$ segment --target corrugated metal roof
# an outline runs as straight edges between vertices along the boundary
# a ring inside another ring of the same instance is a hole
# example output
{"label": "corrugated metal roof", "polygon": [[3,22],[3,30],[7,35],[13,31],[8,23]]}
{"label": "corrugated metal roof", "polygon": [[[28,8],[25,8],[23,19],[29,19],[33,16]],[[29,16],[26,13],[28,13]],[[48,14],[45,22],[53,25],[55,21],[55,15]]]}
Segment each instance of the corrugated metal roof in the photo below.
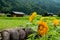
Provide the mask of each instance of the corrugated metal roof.
{"label": "corrugated metal roof", "polygon": [[14,12],[12,13],[19,14],[24,14],[26,13],[20,12]]}

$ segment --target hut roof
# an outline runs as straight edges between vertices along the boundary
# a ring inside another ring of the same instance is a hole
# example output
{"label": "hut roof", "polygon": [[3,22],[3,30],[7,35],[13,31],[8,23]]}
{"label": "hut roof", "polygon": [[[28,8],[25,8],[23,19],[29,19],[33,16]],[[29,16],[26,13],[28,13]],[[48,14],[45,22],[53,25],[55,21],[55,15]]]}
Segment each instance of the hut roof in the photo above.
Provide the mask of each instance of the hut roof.
{"label": "hut roof", "polygon": [[22,12],[15,12],[13,11],[14,14],[26,14]]}
{"label": "hut roof", "polygon": [[50,14],[54,14],[52,13],[47,13]]}

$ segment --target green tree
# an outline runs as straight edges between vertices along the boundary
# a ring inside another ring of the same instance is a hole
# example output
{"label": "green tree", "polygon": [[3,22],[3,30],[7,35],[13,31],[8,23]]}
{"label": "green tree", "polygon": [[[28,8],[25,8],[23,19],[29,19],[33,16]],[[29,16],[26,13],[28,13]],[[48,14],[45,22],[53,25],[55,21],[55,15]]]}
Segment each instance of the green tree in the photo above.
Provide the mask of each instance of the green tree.
{"label": "green tree", "polygon": [[1,6],[0,9],[2,12],[10,11],[11,9],[12,8],[10,3],[8,2],[10,1],[4,0],[0,0],[1,4],[0,2]]}
{"label": "green tree", "polygon": [[60,10],[57,14],[60,18]]}

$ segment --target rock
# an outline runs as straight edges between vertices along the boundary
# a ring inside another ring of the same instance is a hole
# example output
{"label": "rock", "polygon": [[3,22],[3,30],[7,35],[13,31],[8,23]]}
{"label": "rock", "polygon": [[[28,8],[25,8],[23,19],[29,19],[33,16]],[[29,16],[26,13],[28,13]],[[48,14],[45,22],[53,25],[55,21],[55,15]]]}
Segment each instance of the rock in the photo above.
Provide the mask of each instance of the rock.
{"label": "rock", "polygon": [[4,31],[1,32],[1,34],[2,40],[9,40],[10,38],[10,33],[9,32],[4,30]]}
{"label": "rock", "polygon": [[13,29],[13,30],[10,31],[10,40],[19,40],[19,32],[18,31]]}
{"label": "rock", "polygon": [[2,40],[26,40],[28,36],[34,32],[31,28],[17,28],[13,29],[8,29],[4,30],[1,32],[2,38]]}
{"label": "rock", "polygon": [[20,29],[18,29],[19,35],[19,40],[25,40],[26,34],[26,32],[24,30]]}

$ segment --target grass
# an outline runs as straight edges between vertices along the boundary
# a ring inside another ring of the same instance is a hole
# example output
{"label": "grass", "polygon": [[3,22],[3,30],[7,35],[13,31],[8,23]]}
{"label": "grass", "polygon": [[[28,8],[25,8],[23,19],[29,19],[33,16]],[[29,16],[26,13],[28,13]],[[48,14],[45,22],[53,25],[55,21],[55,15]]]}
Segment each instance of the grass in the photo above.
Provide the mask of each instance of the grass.
{"label": "grass", "polygon": [[26,22],[28,22],[28,19],[25,17],[0,17],[0,28],[1,30],[7,28],[12,28],[17,27],[20,26],[18,27],[26,25]]}
{"label": "grass", "polygon": [[[0,30],[4,30],[5,29],[10,28],[23,27],[30,27],[34,30],[37,31],[38,25],[39,24],[37,24],[41,17],[40,15],[37,16],[36,17],[31,24],[29,21],[29,16],[19,17],[0,17]],[[46,19],[44,19],[48,24],[49,29],[46,35],[42,37],[34,39],[34,36],[37,34],[34,34],[30,35],[30,38],[26,40],[60,40],[60,25],[59,26],[58,24],[57,28],[54,27],[52,22],[53,18],[53,17],[48,17],[47,21]],[[60,19],[60,17],[54,17],[58,19],[58,20],[60,20]],[[59,21],[59,23],[60,24],[60,21]],[[46,17],[45,16],[45,18],[46,18]]]}

